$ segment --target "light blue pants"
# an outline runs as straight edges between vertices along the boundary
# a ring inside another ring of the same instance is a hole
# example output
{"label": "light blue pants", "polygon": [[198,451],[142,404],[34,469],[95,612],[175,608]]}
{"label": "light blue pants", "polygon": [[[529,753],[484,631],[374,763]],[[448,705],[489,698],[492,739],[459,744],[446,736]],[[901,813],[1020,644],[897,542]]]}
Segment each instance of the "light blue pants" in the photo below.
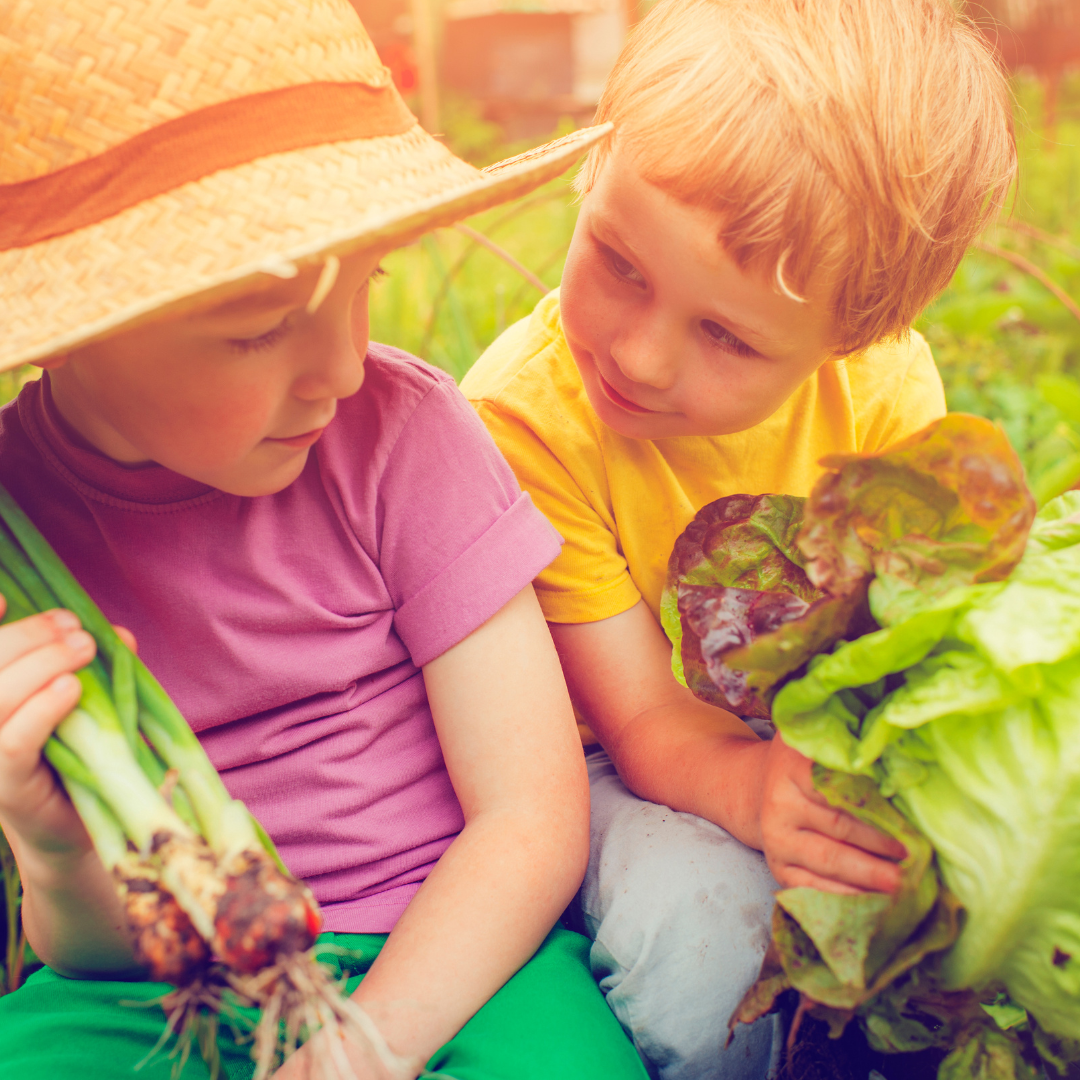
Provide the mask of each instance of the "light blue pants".
{"label": "light blue pants", "polygon": [[591,968],[610,1006],[658,1080],[765,1080],[777,1072],[783,1035],[778,1016],[767,1016],[750,1026],[740,1025],[730,1047],[724,1050],[729,1017],[755,979],[769,941],[775,882],[762,856],[707,820],[637,798],[624,786],[606,753],[599,751],[587,756],[592,801],[590,862],[582,890],[583,914],[592,941]]}

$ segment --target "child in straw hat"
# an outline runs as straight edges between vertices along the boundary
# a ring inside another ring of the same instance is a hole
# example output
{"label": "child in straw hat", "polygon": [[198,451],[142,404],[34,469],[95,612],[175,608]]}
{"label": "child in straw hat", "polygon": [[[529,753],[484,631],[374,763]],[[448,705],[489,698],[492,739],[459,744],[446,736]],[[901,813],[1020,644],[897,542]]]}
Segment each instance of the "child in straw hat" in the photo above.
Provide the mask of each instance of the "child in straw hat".
{"label": "child in straw hat", "polygon": [[945,0],[663,0],[632,34],[605,88],[598,116],[616,123],[613,141],[595,146],[577,180],[583,203],[559,292],[493,344],[462,383],[524,486],[567,541],[536,583],[579,714],[591,729],[592,844],[582,898],[594,973],[615,1012],[664,1080],[763,1077],[780,1049],[774,1016],[740,1029],[726,1052],[727,1019],[760,970],[776,886],[889,891],[897,885],[897,845],[826,805],[812,787],[809,761],[732,714],[698,701],[671,673],[671,647],[661,627],[661,596],[673,543],[703,505],[734,492],[809,494],[825,454],[881,451],[945,411],[943,388],[926,344],[909,324],[949,280],[967,245],[1001,204],[1016,166],[1007,88],[980,36]]}
{"label": "child in straw hat", "polygon": [[[33,361],[46,371],[0,414],[0,478],[108,615],[134,633],[146,660],[189,719],[229,787],[267,827],[290,869],[311,884],[326,917],[322,948],[413,1076],[428,1066],[465,1078],[645,1077],[641,1064],[590,978],[585,939],[553,926],[579,884],[586,860],[587,784],[568,697],[530,580],[557,554],[560,539],[519,488],[480,422],[449,378],[402,352],[368,343],[367,290],[381,253],[429,229],[525,192],[560,172],[605,130],[588,131],[480,174],[423,132],[402,103],[347,0],[77,0],[57,5],[0,0],[0,69],[4,91],[0,160],[0,368]],[[72,672],[89,662],[94,644],[69,612],[57,611],[0,627],[0,822],[19,860],[28,940],[48,966],[0,1003],[0,1077],[129,1077],[165,1029],[157,999],[169,988],[139,981],[113,888],[40,751],[49,733],[80,697]],[[223,1035],[218,1043],[228,1077],[251,1076],[248,1048]],[[278,1074],[297,1080],[312,1074],[306,1046]],[[145,1078],[168,1076],[173,1064],[159,1055],[141,1070]],[[182,1068],[185,1079],[208,1075],[197,1053]]]}

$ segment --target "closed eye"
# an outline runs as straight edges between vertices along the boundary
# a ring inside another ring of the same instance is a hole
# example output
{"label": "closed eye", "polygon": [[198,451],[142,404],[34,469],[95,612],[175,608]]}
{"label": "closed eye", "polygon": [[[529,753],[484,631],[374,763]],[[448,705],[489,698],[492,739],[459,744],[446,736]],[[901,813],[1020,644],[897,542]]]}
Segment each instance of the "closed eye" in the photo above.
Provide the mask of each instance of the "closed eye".
{"label": "closed eye", "polygon": [[257,337],[232,339],[228,339],[228,346],[234,352],[243,354],[273,348],[291,329],[291,318],[287,316],[277,326]]}
{"label": "closed eye", "polygon": [[740,356],[754,356],[759,355],[754,349],[747,345],[723,326],[711,320],[702,320],[701,325],[702,331],[711,343],[727,351]]}

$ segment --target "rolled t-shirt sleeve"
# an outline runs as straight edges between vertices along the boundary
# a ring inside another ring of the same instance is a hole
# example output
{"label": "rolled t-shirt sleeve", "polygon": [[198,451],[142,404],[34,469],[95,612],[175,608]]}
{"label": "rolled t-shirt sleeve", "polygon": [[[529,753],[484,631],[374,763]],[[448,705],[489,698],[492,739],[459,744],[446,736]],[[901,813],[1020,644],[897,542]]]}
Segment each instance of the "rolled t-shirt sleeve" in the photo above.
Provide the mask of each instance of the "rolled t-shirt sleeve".
{"label": "rolled t-shirt sleeve", "polygon": [[472,408],[452,383],[439,381],[420,401],[395,443],[382,474],[377,502],[380,570],[396,609],[394,626],[418,667],[426,664],[468,636],[533,580],[558,554],[561,541],[557,532],[520,488],[512,472]]}

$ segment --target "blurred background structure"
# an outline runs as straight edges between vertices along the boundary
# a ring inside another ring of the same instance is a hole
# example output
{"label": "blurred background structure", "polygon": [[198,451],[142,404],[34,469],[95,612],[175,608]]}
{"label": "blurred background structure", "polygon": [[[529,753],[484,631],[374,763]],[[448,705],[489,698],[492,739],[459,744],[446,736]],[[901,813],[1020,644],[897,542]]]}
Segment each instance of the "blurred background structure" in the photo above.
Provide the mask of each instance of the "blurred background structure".
{"label": "blurred background structure", "polygon": [[434,130],[440,130],[440,103],[445,93],[470,97],[482,119],[497,122],[509,140],[546,135],[564,115],[582,123],[592,114],[607,75],[620,50],[629,25],[638,18],[637,0],[352,0],[401,89],[418,97],[420,118]]}
{"label": "blurred background structure", "polygon": [[1044,122],[1049,130],[1054,128],[1061,85],[1066,71],[1080,62],[1080,3],[1076,0],[980,0],[966,5],[969,12],[995,47],[1010,72],[1029,71],[1041,80],[1045,86]]}

